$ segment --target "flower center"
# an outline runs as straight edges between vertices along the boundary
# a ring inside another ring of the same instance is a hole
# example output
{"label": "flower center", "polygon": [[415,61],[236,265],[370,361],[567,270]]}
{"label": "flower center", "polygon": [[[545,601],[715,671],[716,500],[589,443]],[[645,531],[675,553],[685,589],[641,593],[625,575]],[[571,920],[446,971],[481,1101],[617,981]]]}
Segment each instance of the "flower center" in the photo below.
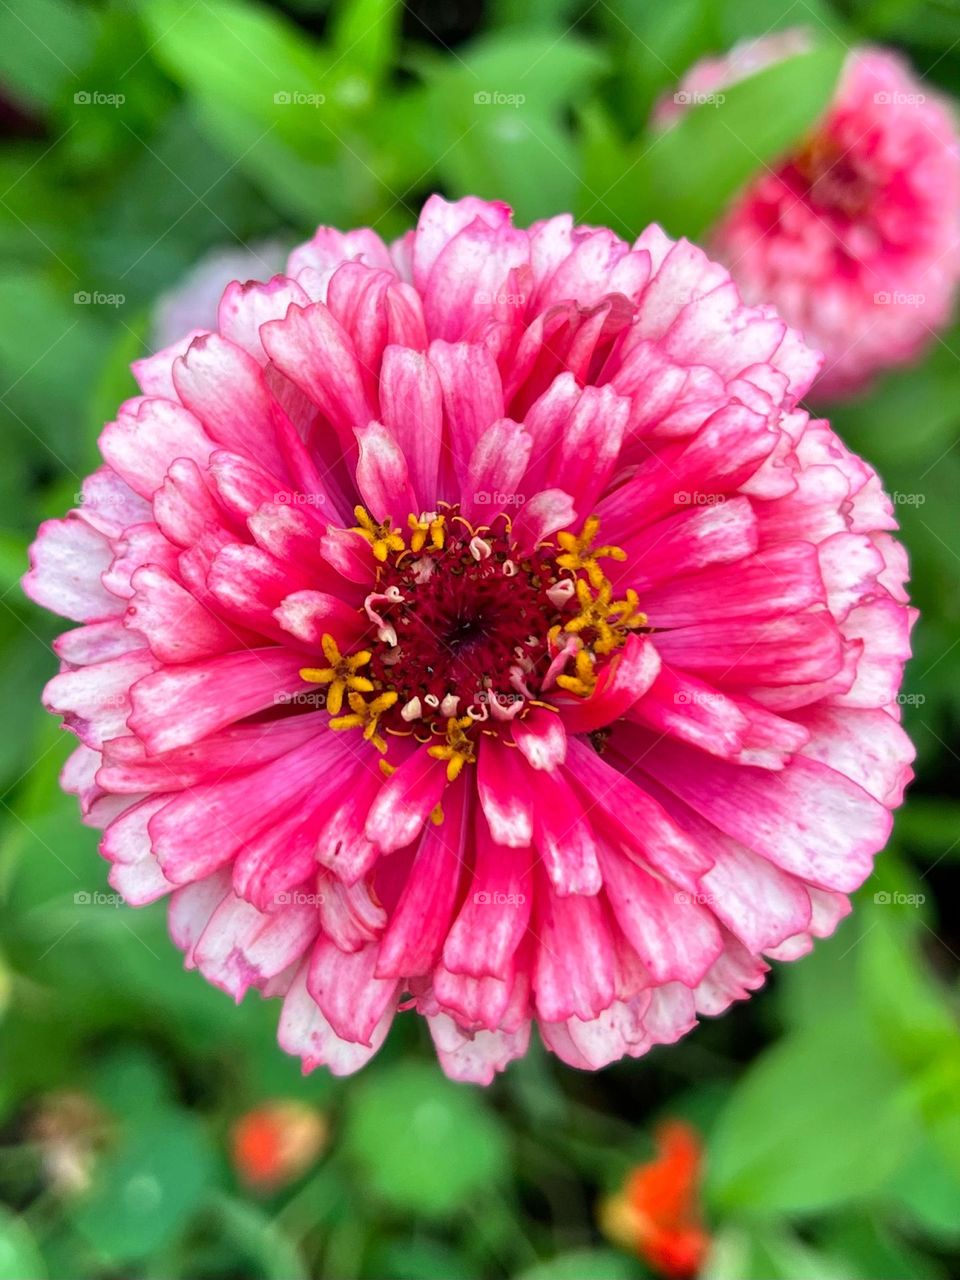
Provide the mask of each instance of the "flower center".
{"label": "flower center", "polygon": [[327,704],[333,729],[357,729],[383,753],[390,735],[416,736],[437,758],[447,760],[450,779],[474,759],[480,724],[488,733],[524,714],[558,688],[585,698],[594,690],[600,665],[626,643],[627,635],[647,625],[633,590],[617,600],[599,561],[626,559],[619,547],[594,545],[600,522],[591,517],[579,535],[567,531],[521,554],[509,516],[500,512],[488,524],[472,525],[455,506],[442,505],[438,511],[409,516],[405,533],[374,520],[358,506],[356,531],[370,543],[376,575],[375,586],[363,603],[372,638],[355,654],[341,655],[333,638],[325,635],[322,647],[329,666],[302,670],[304,680],[328,685]]}
{"label": "flower center", "polygon": [[805,185],[810,198],[823,209],[856,218],[869,206],[871,194],[871,184],[834,140],[823,135],[813,135],[802,148],[793,161],[794,167]]}

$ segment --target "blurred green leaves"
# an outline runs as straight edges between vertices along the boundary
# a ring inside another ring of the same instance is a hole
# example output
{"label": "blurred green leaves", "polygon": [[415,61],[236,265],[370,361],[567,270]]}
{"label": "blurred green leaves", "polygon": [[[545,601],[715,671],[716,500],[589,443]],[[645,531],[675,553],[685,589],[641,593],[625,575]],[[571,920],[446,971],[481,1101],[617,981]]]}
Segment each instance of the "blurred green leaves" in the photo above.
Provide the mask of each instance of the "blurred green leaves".
{"label": "blurred green leaves", "polygon": [[73,1213],[74,1225],[99,1256],[113,1263],[128,1263],[145,1257],[169,1243],[183,1228],[197,1208],[211,1179],[212,1155],[207,1138],[197,1121],[181,1112],[170,1110],[140,1117],[126,1125],[119,1148],[100,1164],[94,1190],[79,1203]]}
{"label": "blurred green leaves", "polygon": [[786,1037],[748,1072],[722,1115],[712,1142],[710,1172],[713,1202],[718,1211],[737,1210],[757,1215],[810,1213],[870,1195],[887,1180],[907,1148],[911,1124],[902,1077],[866,1029],[847,1011],[845,1016]]}
{"label": "blurred green leaves", "polygon": [[759,72],[689,108],[671,127],[654,125],[633,144],[617,147],[610,125],[602,126],[595,117],[586,159],[585,193],[581,196],[592,217],[613,218],[619,227],[640,229],[650,222],[660,222],[670,234],[699,238],[722,213],[733,194],[801,138],[824,112],[833,91],[847,50],[831,42]]}
{"label": "blurred green leaves", "polygon": [[431,1066],[411,1063],[364,1079],[354,1093],[344,1134],[344,1149],[361,1167],[365,1183],[394,1209],[441,1217],[466,1207],[472,1199],[505,1183],[508,1171],[507,1147],[503,1131],[475,1094],[440,1078]]}
{"label": "blurred green leaves", "polygon": [[577,153],[568,130],[563,127],[562,112],[567,103],[580,99],[605,68],[605,59],[598,50],[571,36],[546,42],[541,35],[522,33],[482,39],[459,52],[455,60],[431,58],[424,63],[430,125],[439,176],[455,195],[472,193],[496,199],[508,190],[520,221],[528,221],[572,206],[579,186]]}
{"label": "blurred green leaves", "polygon": [[0,1280],[42,1280],[48,1273],[36,1243],[26,1224],[16,1216],[0,1206]]}

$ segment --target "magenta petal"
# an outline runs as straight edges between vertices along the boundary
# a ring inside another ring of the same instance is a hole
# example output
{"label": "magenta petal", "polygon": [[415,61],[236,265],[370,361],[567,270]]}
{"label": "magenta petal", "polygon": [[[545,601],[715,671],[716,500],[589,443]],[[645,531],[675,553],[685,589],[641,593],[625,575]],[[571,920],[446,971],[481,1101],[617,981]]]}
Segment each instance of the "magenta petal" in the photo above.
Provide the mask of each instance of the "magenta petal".
{"label": "magenta petal", "polygon": [[459,801],[445,801],[445,822],[440,826],[430,825],[426,828],[399,902],[382,937],[376,974],[383,978],[427,974],[439,958],[455,907],[463,863],[463,844],[466,838],[464,806],[467,788],[461,783]]}
{"label": "magenta petal", "polygon": [[598,680],[596,688],[589,698],[574,702],[565,700],[559,706],[567,733],[586,733],[602,727],[623,715],[646,691],[655,679],[661,664],[660,657],[653,643],[646,637],[630,636],[622,652],[613,659]]}
{"label": "magenta petal", "polygon": [[407,845],[416,837],[429,815],[440,801],[446,785],[446,767],[442,762],[430,758],[424,750],[413,753],[383,785],[370,808],[365,827],[367,838],[386,853]]}
{"label": "magenta petal", "polygon": [[380,979],[376,975],[379,944],[371,943],[361,950],[350,954],[342,952],[328,939],[320,938],[314,946],[307,975],[307,989],[336,1034],[348,1041],[371,1046],[373,1036],[385,1012],[395,1006],[397,984],[395,979]]}
{"label": "magenta petal", "polygon": [[494,839],[499,844],[520,849],[529,847],[533,834],[534,800],[525,771],[521,770],[513,754],[499,739],[494,738],[482,743],[477,770],[477,789],[483,811]]}
{"label": "magenta petal", "polygon": [[304,685],[298,674],[306,660],[291,651],[270,649],[238,651],[169,670],[161,670],[137,683],[131,691],[132,712],[128,723],[151,751],[163,751],[184,745],[276,703]]}

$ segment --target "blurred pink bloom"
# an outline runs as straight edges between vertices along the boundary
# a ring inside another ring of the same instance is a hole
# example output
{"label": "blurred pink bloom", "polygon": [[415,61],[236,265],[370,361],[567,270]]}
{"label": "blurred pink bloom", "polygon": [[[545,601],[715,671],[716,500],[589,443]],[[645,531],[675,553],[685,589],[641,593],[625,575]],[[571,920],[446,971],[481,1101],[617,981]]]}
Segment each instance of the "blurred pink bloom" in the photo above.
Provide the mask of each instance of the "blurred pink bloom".
{"label": "blurred pink bloom", "polygon": [[57,640],[62,667],[44,698],[81,740],[62,778],[102,837],[112,886],[135,906],[171,893],[170,932],[189,964],[239,1000],[250,987],[283,998],[280,1045],[341,1075],[375,1054],[399,1008],[426,1016],[445,1072],[482,1083],[525,1050],[534,1018],[547,1045],[573,1066],[591,1069],[675,1039],[762,984],[768,957],[794,959],[834,928],[886,839],[913,753],[898,723],[897,695],[912,617],[892,511],[874,472],[797,406],[820,361],[769,308],[745,308],[730,277],[698,248],[649,227],[631,248],[608,231],[577,228],[567,214],[520,231],[503,204],[431,198],[415,230],[390,249],[372,232],[323,229],[291,256],[285,276],[225,289],[216,331],[192,335],[134,366],[144,395],[126,403],[100,436],[104,465],[86,480],[79,509],[40,528],[25,585],[33,599],[83,624]]}
{"label": "blurred pink bloom", "polygon": [[[912,359],[949,319],[960,268],[960,141],[949,108],[896,55],[882,49],[860,48],[849,55],[831,108],[804,145],[758,178],[735,202],[710,237],[711,250],[729,267],[747,302],[769,302],[827,358],[815,390],[818,397],[849,394],[863,387],[873,375]],[[658,108],[658,119],[667,125],[689,106],[776,62],[803,51],[809,38],[792,30],[741,45],[724,58],[703,60],[686,75],[677,94]]]}
{"label": "blurred pink bloom", "polygon": [[260,279],[282,269],[287,255],[279,240],[262,240],[249,245],[238,244],[218,247],[203,256],[181,280],[158,299],[154,309],[151,335],[154,348],[167,347],[191,329],[216,327],[220,299],[227,285],[234,281],[245,281],[251,278]]}

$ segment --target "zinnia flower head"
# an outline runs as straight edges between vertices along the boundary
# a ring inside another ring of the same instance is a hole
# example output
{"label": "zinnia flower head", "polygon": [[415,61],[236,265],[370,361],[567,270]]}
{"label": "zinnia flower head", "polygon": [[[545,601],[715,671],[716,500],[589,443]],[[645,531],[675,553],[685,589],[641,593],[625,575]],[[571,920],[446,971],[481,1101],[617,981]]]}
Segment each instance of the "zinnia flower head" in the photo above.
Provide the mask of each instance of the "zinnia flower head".
{"label": "zinnia flower head", "polygon": [[86,480],[80,508],[41,527],[24,585],[34,599],[83,624],[56,641],[63,666],[44,698],[81,740],[62,777],[102,836],[112,886],[135,906],[170,894],[170,932],[189,965],[238,999],[251,987],[282,998],[279,1043],[306,1064],[351,1073],[376,1053],[398,1011],[426,1018],[443,1067],[453,1078],[485,1082],[525,1049],[534,1019],[546,1044],[572,1066],[591,1069],[673,1040],[762,984],[769,956],[792,959],[833,929],[885,840],[912,758],[896,702],[911,617],[892,511],[874,472],[797,406],[820,361],[770,308],[745,308],[725,269],[652,226],[632,245],[561,216],[520,231],[503,204],[430,198],[415,230],[389,250],[372,231],[321,230],[291,256],[286,276],[226,288],[217,327],[135,364],[142,391],[101,434],[102,467]]}
{"label": "zinnia flower head", "polygon": [[[848,394],[859,389],[875,374],[913,358],[949,318],[960,270],[960,142],[950,108],[891,51],[864,46],[849,54],[831,106],[801,147],[761,174],[736,200],[711,235],[711,249],[730,269],[748,302],[770,302],[827,360],[816,388],[817,396]],[[736,46],[725,58],[702,60],[684,78],[681,91],[657,111],[660,121],[668,125],[684,107],[809,47],[809,37],[795,29]]]}
{"label": "zinnia flower head", "polygon": [[702,1224],[700,1193],[704,1149],[697,1131],[682,1120],[673,1119],[663,1122],[655,1134],[656,1152],[654,1159],[633,1169],[620,1191],[601,1205],[601,1225],[606,1235],[617,1244],[638,1254],[658,1273],[673,1280],[688,1280],[699,1272],[708,1252],[710,1239]]}

